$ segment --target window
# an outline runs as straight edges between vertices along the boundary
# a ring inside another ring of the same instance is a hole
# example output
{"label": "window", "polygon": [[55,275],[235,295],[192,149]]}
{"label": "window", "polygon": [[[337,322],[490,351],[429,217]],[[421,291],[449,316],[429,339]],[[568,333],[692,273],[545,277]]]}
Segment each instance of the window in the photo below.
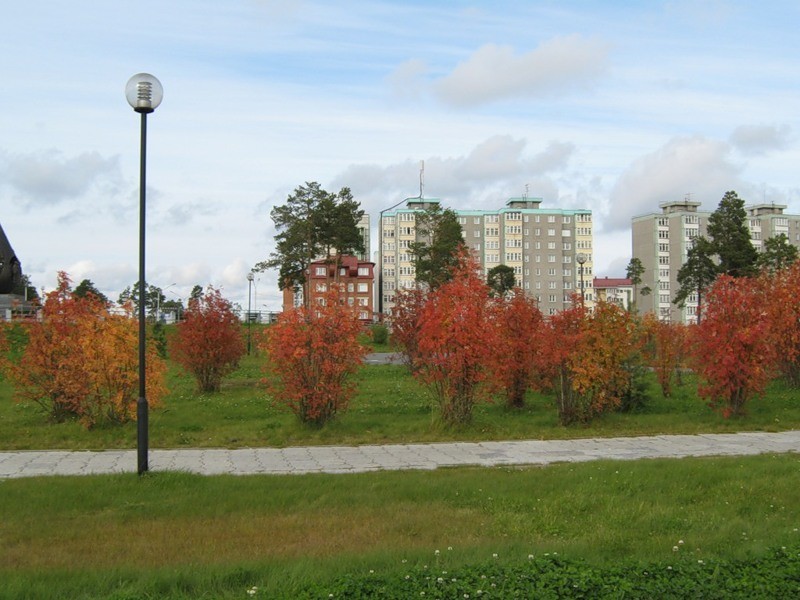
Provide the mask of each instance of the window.
{"label": "window", "polygon": [[548,230],[548,236],[555,236],[555,229],[551,228],[549,229]]}
{"label": "window", "polygon": [[556,269],[554,268],[549,268],[548,271],[548,275],[551,276],[555,276],[556,274]]}
{"label": "window", "polygon": [[555,262],[556,262],[556,256],[552,254],[548,255],[548,262],[552,263]]}
{"label": "window", "polygon": [[549,297],[548,298],[550,303],[554,303],[558,300],[556,300],[556,295],[549,295]]}
{"label": "window", "polygon": [[548,242],[547,247],[550,250],[555,250],[556,247],[556,243],[554,242]]}
{"label": "window", "polygon": [[359,317],[361,320],[365,320],[369,318],[369,316],[367,312],[366,311],[362,311],[360,312],[359,313]]}
{"label": "window", "polygon": [[556,289],[557,287],[557,285],[555,281],[549,281],[548,284],[548,288],[551,289]]}
{"label": "window", "polygon": [[564,216],[562,220],[564,224],[570,224],[571,222],[571,217],[569,216]]}
{"label": "window", "polygon": [[409,227],[407,226],[405,227],[400,227],[399,230],[399,234],[408,236],[415,235],[415,231],[413,227]]}
{"label": "window", "polygon": [[669,244],[667,243],[659,243],[658,246],[659,252],[669,252]]}
{"label": "window", "polygon": [[400,221],[411,222],[415,221],[415,214],[413,213],[408,212],[406,213],[400,213],[399,218]]}
{"label": "window", "polygon": [[547,223],[555,223],[556,220],[554,215],[548,215]]}
{"label": "window", "polygon": [[473,217],[473,224],[475,224],[477,225],[481,223],[481,218],[476,216],[477,217]]}
{"label": "window", "polygon": [[369,267],[358,267],[358,276],[368,276],[370,275],[370,271]]}
{"label": "window", "polygon": [[506,213],[506,220],[521,220],[522,216],[521,212],[508,212],[510,213]]}
{"label": "window", "polygon": [[317,283],[316,286],[316,291],[319,292],[323,292],[323,293],[327,291],[327,285],[324,283]]}
{"label": "window", "polygon": [[658,233],[658,238],[661,239],[669,239],[669,230],[659,230]]}
{"label": "window", "polygon": [[347,284],[347,291],[351,293],[354,292],[354,285],[352,282]]}
{"label": "window", "polygon": [[318,276],[326,276],[326,267],[322,266],[317,266],[315,269],[315,274]]}
{"label": "window", "polygon": [[567,251],[573,250],[572,249],[572,244],[569,242],[563,242],[562,246],[562,250]]}
{"label": "window", "polygon": [[562,229],[562,237],[571,237],[572,231],[569,229]]}
{"label": "window", "polygon": [[522,232],[522,227],[518,225],[507,225],[505,228],[505,233],[508,234],[521,234]]}
{"label": "window", "polygon": [[475,231],[474,229],[473,236],[476,238],[480,238],[481,236],[481,231],[477,229]]}
{"label": "window", "polygon": [[367,306],[369,301],[368,298],[360,297],[358,299],[358,305],[361,306]]}
{"label": "window", "polygon": [[358,283],[358,292],[361,293],[367,293],[369,290],[369,284],[365,282],[362,282]]}

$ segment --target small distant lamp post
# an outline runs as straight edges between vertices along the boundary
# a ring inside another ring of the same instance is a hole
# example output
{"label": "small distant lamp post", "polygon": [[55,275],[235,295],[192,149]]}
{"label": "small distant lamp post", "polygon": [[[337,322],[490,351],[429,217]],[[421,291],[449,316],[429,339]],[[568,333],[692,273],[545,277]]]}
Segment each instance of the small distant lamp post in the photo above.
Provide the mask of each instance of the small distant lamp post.
{"label": "small distant lamp post", "polygon": [[585,298],[584,275],[584,265],[587,260],[587,255],[583,253],[579,253],[576,257],[576,261],[578,262],[580,271],[581,302],[581,307],[584,308],[585,306]]}
{"label": "small distant lamp post", "polygon": [[251,293],[254,276],[252,271],[247,274],[248,284],[248,300],[247,323],[247,349],[248,357],[251,353],[251,320],[252,322],[251,313]]}
{"label": "small distant lamp post", "polygon": [[152,113],[160,104],[163,98],[163,88],[158,79],[148,73],[140,73],[130,78],[125,89],[126,99],[133,109],[141,115],[140,158],[140,208],[139,231],[139,304],[138,308],[139,330],[138,350],[139,374],[139,392],[137,404],[137,471],[139,476],[148,471],[148,406],[146,398],[146,370],[145,285],[145,224],[146,148],[147,114]]}

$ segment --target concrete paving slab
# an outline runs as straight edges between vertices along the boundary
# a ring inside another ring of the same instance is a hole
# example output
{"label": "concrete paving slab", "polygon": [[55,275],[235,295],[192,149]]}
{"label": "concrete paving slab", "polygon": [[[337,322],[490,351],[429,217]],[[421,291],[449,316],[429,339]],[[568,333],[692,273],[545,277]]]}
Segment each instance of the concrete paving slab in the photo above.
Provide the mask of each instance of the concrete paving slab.
{"label": "concrete paving slab", "polygon": [[[615,438],[592,438],[569,440],[533,440],[383,445],[221,449],[152,449],[149,454],[150,469],[154,471],[183,471],[205,475],[225,474],[248,475],[260,474],[349,473],[406,469],[429,470],[438,468],[462,466],[544,465],[562,462],[584,462],[594,460],[635,460],[651,458],[681,458],[695,456],[719,456],[746,455],[770,452],[800,452],[800,430],[776,433],[760,432]],[[107,451],[38,451],[0,452],[0,478],[117,473],[135,473],[137,468],[136,450],[111,450]]]}

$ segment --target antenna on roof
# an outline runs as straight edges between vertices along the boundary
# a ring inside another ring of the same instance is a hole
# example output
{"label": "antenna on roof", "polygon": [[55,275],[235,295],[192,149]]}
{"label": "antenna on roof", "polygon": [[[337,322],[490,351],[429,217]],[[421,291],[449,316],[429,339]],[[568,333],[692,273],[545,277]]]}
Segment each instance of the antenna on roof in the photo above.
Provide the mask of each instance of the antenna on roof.
{"label": "antenna on roof", "polygon": [[421,199],[423,198],[424,182],[424,160],[420,160],[420,189],[419,198]]}
{"label": "antenna on roof", "polygon": [[691,200],[692,193],[690,192],[689,192],[685,194],[684,201],[686,202],[690,202]]}
{"label": "antenna on roof", "polygon": [[525,190],[523,198],[526,200],[527,200],[529,191],[529,184],[526,183],[525,186]]}

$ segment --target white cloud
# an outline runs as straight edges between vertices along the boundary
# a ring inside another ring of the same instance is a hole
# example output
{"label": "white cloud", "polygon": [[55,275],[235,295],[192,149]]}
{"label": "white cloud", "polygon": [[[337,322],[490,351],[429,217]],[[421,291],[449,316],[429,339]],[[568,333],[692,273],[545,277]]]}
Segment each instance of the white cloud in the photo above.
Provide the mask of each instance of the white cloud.
{"label": "white cloud", "polygon": [[736,128],[730,136],[730,143],[740,152],[745,155],[762,155],[775,150],[783,150],[788,146],[791,134],[791,129],[788,125],[784,124],[779,126],[773,125],[743,125]]}
{"label": "white cloud", "polygon": [[522,55],[516,55],[512,47],[493,44],[484,45],[465,61],[461,63],[448,75],[436,82],[435,90],[439,97],[449,104],[457,106],[472,106],[513,97],[539,97],[556,95],[577,88],[586,88],[607,70],[608,44],[596,38],[587,38],[577,35],[552,38],[532,51]]}
{"label": "white cloud", "polygon": [[86,152],[71,158],[64,157],[58,150],[48,150],[27,154],[0,154],[0,173],[5,181],[22,201],[25,206],[50,205],[83,195],[93,187],[101,187],[105,193],[116,193],[121,182],[121,176],[118,156],[106,158],[96,152]]}
{"label": "white cloud", "polygon": [[[455,208],[495,207],[505,202],[509,197],[522,195],[527,183],[532,195],[543,196],[547,202],[556,202],[558,187],[550,175],[565,170],[576,148],[570,143],[553,140],[541,151],[531,156],[526,152],[528,144],[525,139],[516,139],[509,135],[495,135],[478,144],[465,155],[452,157],[432,156],[424,159],[426,197],[439,197]],[[385,166],[373,165],[351,165],[333,180],[333,188],[350,185],[356,198],[368,212],[375,214],[405,197],[418,195],[419,161],[406,161]]]}
{"label": "white cloud", "polygon": [[413,99],[419,96],[425,87],[425,81],[424,77],[428,71],[428,67],[426,63],[419,59],[410,59],[397,67],[388,77],[388,81],[395,96],[402,99]]}
{"label": "white cloud", "polygon": [[658,205],[663,202],[679,200],[690,194],[693,199],[708,203],[716,203],[726,190],[741,188],[740,174],[742,166],[735,164],[730,157],[730,146],[726,143],[699,136],[675,138],[656,151],[640,158],[631,164],[620,176],[611,192],[610,203],[604,222],[609,229],[629,228],[632,216],[658,211]]}

